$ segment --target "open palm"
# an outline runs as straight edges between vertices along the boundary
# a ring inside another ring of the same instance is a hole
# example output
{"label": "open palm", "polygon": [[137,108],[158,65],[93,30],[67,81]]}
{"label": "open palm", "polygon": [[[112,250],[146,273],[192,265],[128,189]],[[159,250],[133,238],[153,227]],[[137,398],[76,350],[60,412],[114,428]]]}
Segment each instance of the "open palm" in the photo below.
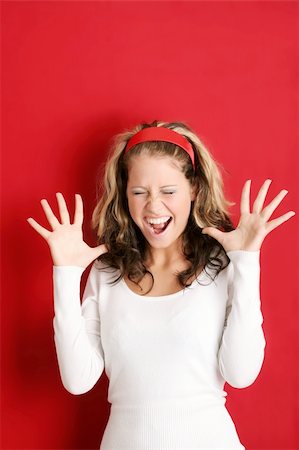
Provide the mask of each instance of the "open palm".
{"label": "open palm", "polygon": [[262,243],[266,236],[274,229],[292,217],[296,212],[290,211],[279,217],[270,221],[269,220],[274,211],[289,191],[283,189],[267,206],[263,208],[265,198],[272,180],[267,179],[260,189],[253,205],[252,212],[250,212],[250,192],[251,180],[247,180],[243,187],[241,198],[241,216],[237,228],[229,232],[223,232],[213,227],[205,227],[202,232],[211,236],[220,242],[226,251],[239,250],[255,251],[260,250]]}
{"label": "open palm", "polygon": [[32,218],[27,219],[28,223],[46,240],[50,248],[51,253],[54,265],[58,266],[65,265],[73,265],[85,268],[94,260],[99,256],[107,251],[107,247],[103,244],[93,248],[89,246],[84,242],[82,229],[83,219],[83,203],[80,194],[75,194],[75,204],[74,224],[70,224],[70,218],[66,203],[62,194],[58,192],[56,195],[60,214],[61,224],[54,214],[49,204],[46,199],[42,199],[41,203],[47,218],[51,226],[53,231],[50,231],[40,225]]}

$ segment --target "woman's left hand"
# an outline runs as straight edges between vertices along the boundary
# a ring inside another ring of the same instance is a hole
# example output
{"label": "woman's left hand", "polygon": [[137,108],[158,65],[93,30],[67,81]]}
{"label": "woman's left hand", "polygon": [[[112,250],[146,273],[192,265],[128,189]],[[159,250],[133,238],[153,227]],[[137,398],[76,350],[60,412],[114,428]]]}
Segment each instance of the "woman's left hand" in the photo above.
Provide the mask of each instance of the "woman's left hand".
{"label": "woman's left hand", "polygon": [[237,228],[229,232],[223,232],[213,227],[205,227],[202,232],[216,239],[224,248],[226,252],[234,250],[238,250],[255,251],[260,250],[263,241],[267,234],[280,225],[295,215],[295,211],[290,211],[273,220],[268,221],[274,211],[289,191],[283,189],[267,206],[263,208],[265,198],[272,180],[267,179],[261,187],[253,205],[252,212],[250,214],[250,192],[251,180],[247,180],[243,187],[241,198],[241,216]]}

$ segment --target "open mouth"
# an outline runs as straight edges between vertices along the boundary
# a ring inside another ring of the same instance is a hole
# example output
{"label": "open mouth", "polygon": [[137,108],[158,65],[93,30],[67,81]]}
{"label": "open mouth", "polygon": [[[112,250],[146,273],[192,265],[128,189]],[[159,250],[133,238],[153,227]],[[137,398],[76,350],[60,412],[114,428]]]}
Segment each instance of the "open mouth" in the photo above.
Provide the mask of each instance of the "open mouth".
{"label": "open mouth", "polygon": [[168,227],[168,226],[172,220],[172,217],[168,217],[170,218],[164,222],[160,223],[150,223],[147,219],[146,222],[150,230],[156,235],[158,235],[164,233]]}

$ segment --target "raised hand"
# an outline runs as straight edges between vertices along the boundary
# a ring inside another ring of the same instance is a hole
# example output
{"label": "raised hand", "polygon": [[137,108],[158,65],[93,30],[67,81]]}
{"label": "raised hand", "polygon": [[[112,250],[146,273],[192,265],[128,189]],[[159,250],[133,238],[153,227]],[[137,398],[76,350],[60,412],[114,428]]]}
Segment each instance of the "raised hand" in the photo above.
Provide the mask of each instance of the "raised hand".
{"label": "raised hand", "polygon": [[53,231],[50,231],[40,225],[32,218],[27,219],[28,223],[46,240],[49,245],[54,265],[59,266],[71,265],[78,266],[85,268],[100,255],[108,251],[107,247],[103,244],[93,248],[89,247],[83,240],[82,223],[83,225],[83,202],[80,194],[75,194],[75,206],[74,223],[70,224],[70,218],[66,203],[62,194],[59,191],[56,195],[60,214],[61,224],[54,214],[49,204],[46,199],[42,199],[41,203],[47,218],[51,226]]}
{"label": "raised hand", "polygon": [[211,236],[220,242],[226,251],[239,250],[255,251],[260,250],[263,241],[267,234],[280,225],[295,215],[295,211],[290,211],[277,218],[270,221],[269,220],[274,211],[288,192],[287,190],[281,190],[277,196],[263,209],[263,205],[270,185],[272,180],[267,179],[260,189],[253,205],[252,211],[250,214],[250,192],[251,180],[247,180],[243,187],[241,198],[241,216],[237,228],[229,232],[223,232],[213,227],[205,227],[202,232]]}

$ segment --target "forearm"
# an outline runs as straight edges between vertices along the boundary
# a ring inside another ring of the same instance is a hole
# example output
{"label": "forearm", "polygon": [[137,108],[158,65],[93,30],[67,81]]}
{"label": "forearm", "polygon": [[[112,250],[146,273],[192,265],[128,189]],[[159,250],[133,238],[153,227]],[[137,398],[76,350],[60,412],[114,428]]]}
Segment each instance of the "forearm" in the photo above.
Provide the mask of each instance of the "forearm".
{"label": "forearm", "polygon": [[260,252],[239,251],[227,252],[234,269],[231,291],[231,310],[227,319],[227,324],[224,331],[218,357],[220,371],[225,380],[231,385],[239,388],[246,387],[253,383],[260,372],[264,357],[264,350],[266,343],[262,327],[263,319],[261,310],[260,293],[260,267],[259,262]]}
{"label": "forearm", "polygon": [[80,280],[84,269],[76,266],[53,266],[54,300],[54,309],[55,315],[53,320],[54,334],[54,339],[61,379],[64,386],[71,394],[81,394],[90,390],[96,383],[103,371],[104,363],[102,355],[91,342],[86,329],[86,320],[82,314],[82,309],[80,299]]}

